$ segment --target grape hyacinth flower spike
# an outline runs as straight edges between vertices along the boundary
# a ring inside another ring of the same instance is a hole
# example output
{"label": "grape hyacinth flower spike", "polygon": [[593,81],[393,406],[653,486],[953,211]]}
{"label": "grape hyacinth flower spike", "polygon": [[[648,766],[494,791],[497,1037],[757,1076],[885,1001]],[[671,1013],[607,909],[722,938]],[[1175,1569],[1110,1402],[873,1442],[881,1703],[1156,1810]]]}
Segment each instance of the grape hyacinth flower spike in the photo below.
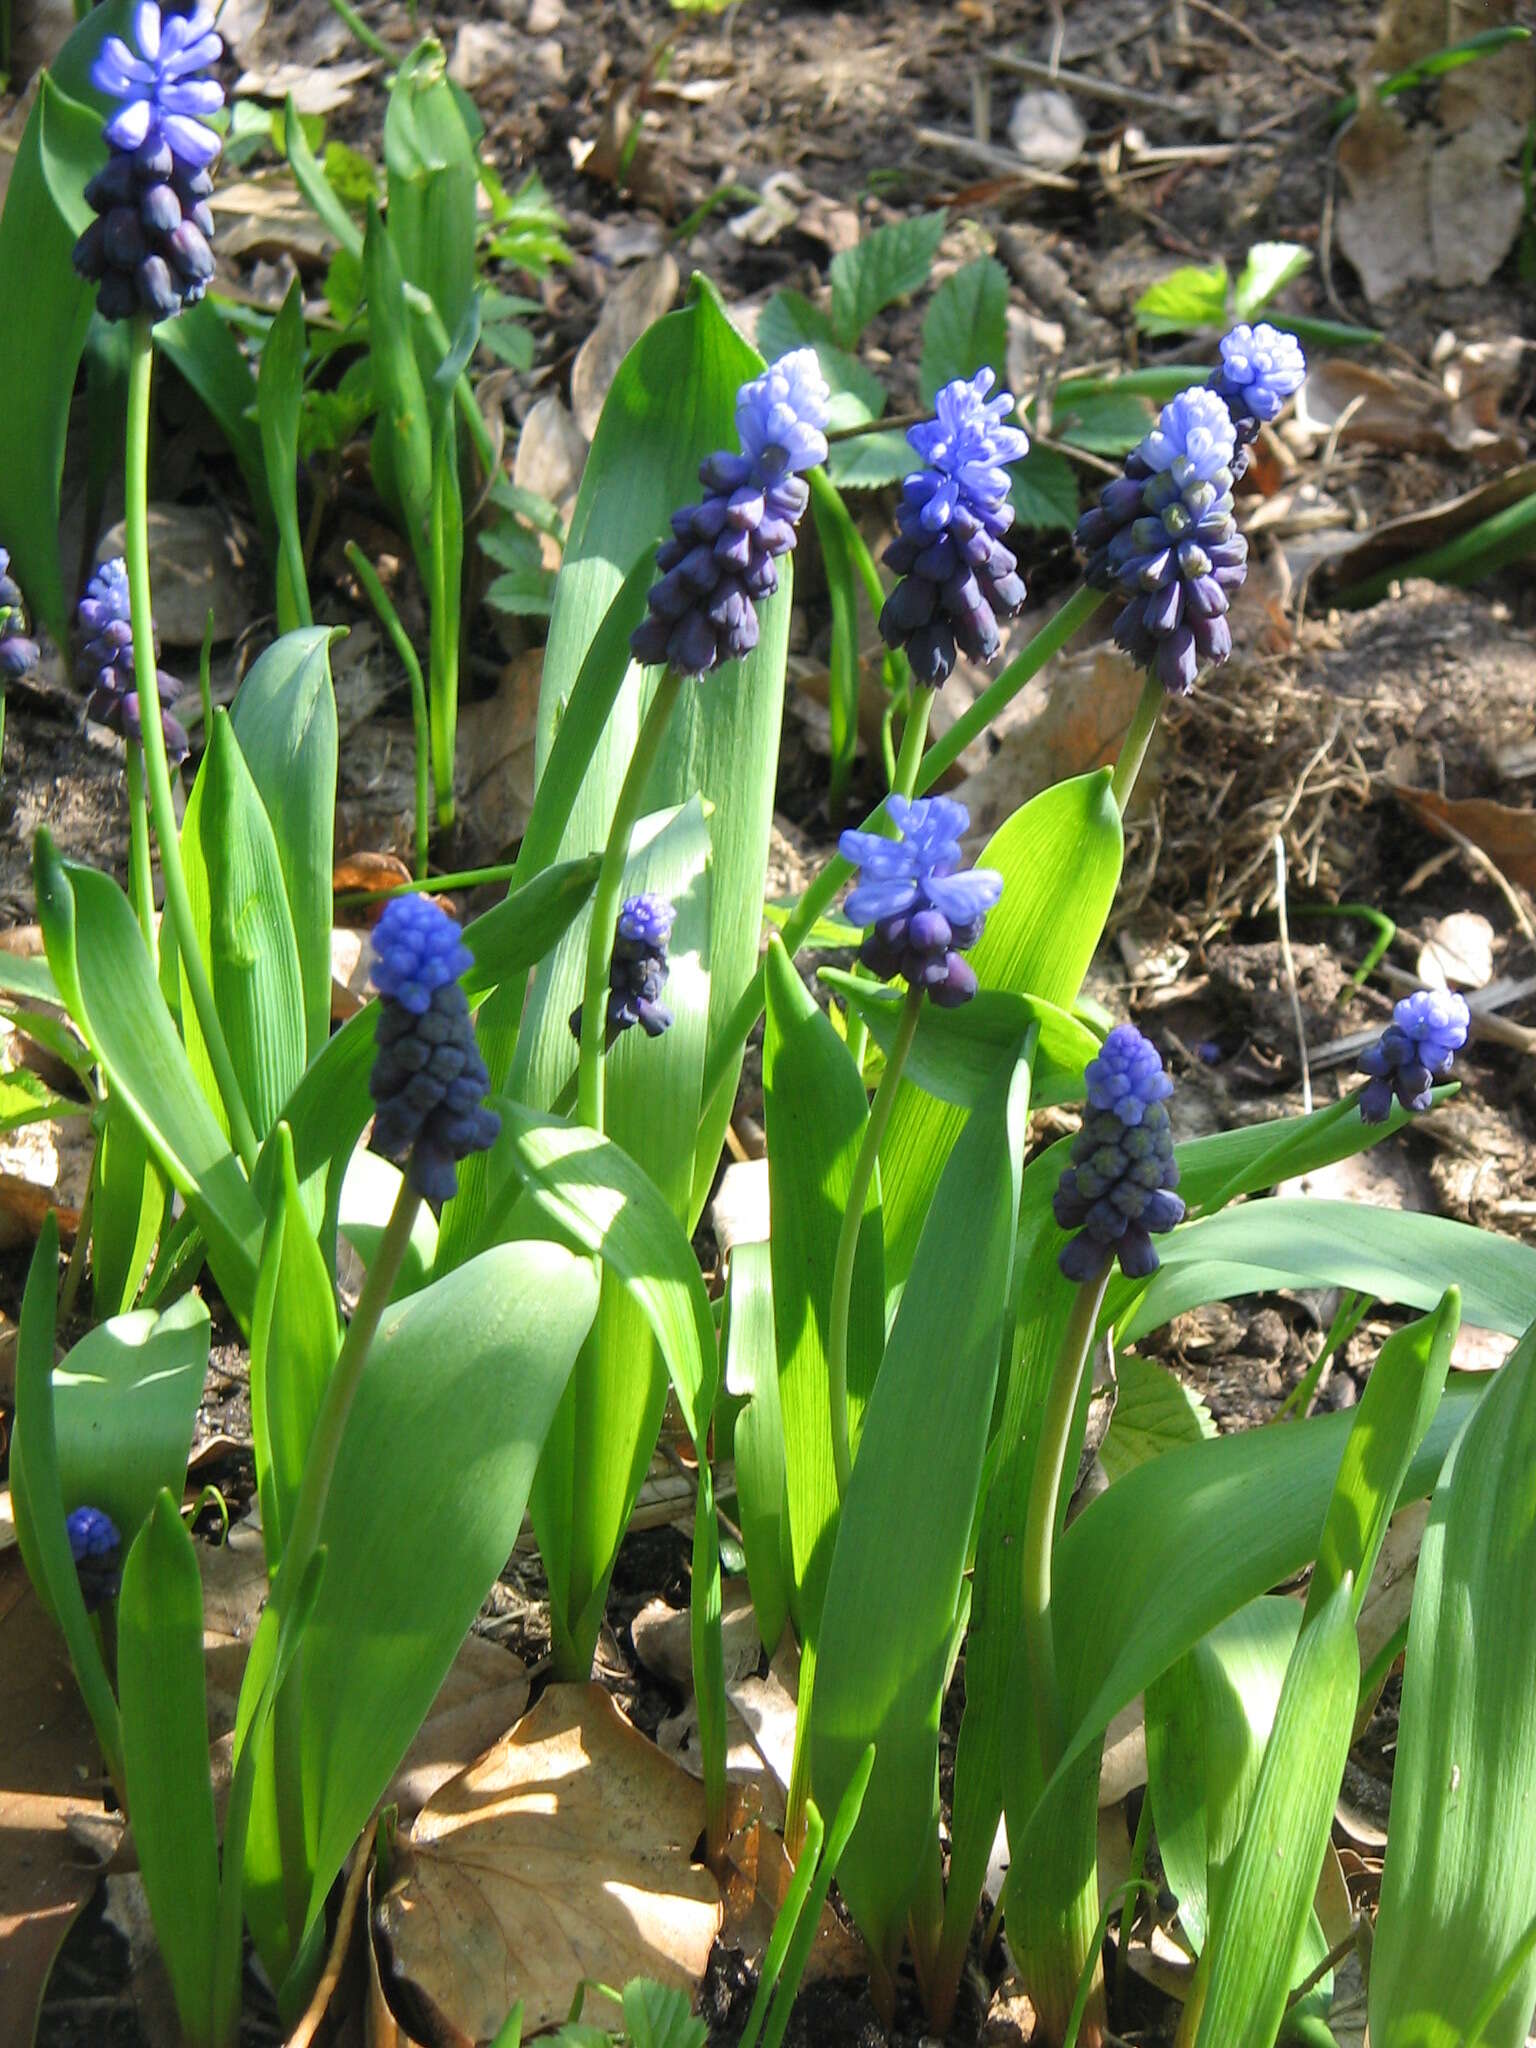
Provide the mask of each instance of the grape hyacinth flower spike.
{"label": "grape hyacinth flower spike", "polygon": [[1126,1277],[1145,1278],[1160,1264],[1151,1235],[1168,1231],[1183,1219],[1185,1204],[1174,1191],[1179,1179],[1166,1103],[1174,1088],[1155,1048],[1132,1024],[1115,1026],[1086,1070],[1088,1108],[1052,1201],[1057,1223],[1074,1234],[1058,1256],[1065,1276],[1082,1284],[1099,1280],[1116,1256]]}
{"label": "grape hyacinth flower spike", "polygon": [[883,980],[899,975],[942,1008],[958,1007],[977,993],[976,973],[962,955],[979,941],[987,914],[1002,897],[1002,875],[984,868],[962,872],[961,836],[970,828],[966,806],[946,796],[908,801],[894,794],[886,800],[886,811],[901,836],[895,839],[855,829],[841,833],[839,853],[861,872],[843,907],[845,917],[869,928],[859,959]]}
{"label": "grape hyacinth flower spike", "polygon": [[1467,1043],[1471,1014],[1463,997],[1444,990],[1420,990],[1396,1002],[1392,1021],[1375,1044],[1363,1051],[1356,1069],[1369,1077],[1360,1095],[1361,1120],[1371,1125],[1387,1120],[1395,1097],[1409,1113],[1423,1112],[1431,1106],[1434,1082],[1451,1072],[1455,1054]]}
{"label": "grape hyacinth flower spike", "polygon": [[390,900],[375,926],[373,980],[380,997],[376,1052],[369,1085],[376,1111],[371,1146],[403,1168],[408,1184],[425,1199],[439,1204],[457,1193],[457,1161],[490,1147],[500,1130],[500,1117],[483,1103],[489,1082],[460,976],[474,962],[456,921],[424,895],[405,895]]}
{"label": "grape hyacinth flower spike", "polygon": [[87,1610],[92,1612],[117,1595],[120,1583],[121,1538],[118,1529],[107,1514],[96,1507],[87,1505],[75,1509],[67,1516],[66,1527],[69,1543]]}
{"label": "grape hyacinth flower spike", "polygon": [[1261,426],[1275,420],[1306,379],[1306,360],[1296,336],[1262,321],[1256,326],[1241,322],[1224,336],[1219,345],[1220,363],[1207,382],[1226,404],[1235,434],[1234,478],[1246,471],[1251,444],[1256,440]]}
{"label": "grape hyacinth flower spike", "polygon": [[[125,560],[119,556],[99,565],[75,611],[80,644],[76,666],[80,680],[90,688],[85,714],[128,740],[143,741],[130,612],[129,580]],[[184,760],[189,752],[188,734],[168,711],[161,711],[167,758],[173,765]],[[177,700],[183,688],[178,679],[157,668],[156,677],[162,706]]]}
{"label": "grape hyacinth flower spike", "polygon": [[956,378],[935,395],[935,418],[908,428],[907,438],[926,466],[905,476],[897,517],[899,533],[882,558],[901,578],[882,608],[878,627],[888,646],[905,649],[915,682],[936,690],[948,679],[960,651],[975,661],[990,661],[999,646],[998,621],[1020,611],[1027,595],[1014,554],[1002,544],[1014,521],[1006,467],[1028,454],[1028,436],[1020,429],[1003,424],[1015,404],[1007,390],[988,397],[996,379],[985,367],[968,380]]}
{"label": "grape hyacinth flower spike", "polygon": [[1127,458],[1123,477],[1112,481],[1077,525],[1076,544],[1088,556],[1087,579],[1096,589],[1117,590],[1127,599],[1113,629],[1116,643],[1173,694],[1189,694],[1202,664],[1226,661],[1232,645],[1227,615],[1231,592],[1240,587],[1246,574],[1247,542],[1236,528],[1232,490],[1236,437],[1226,404],[1215,391],[1198,385],[1179,394],[1163,408],[1157,424]]}
{"label": "grape hyacinth flower spike", "polygon": [[98,216],[76,242],[72,256],[77,272],[98,285],[98,311],[113,322],[145,313],[159,320],[202,298],[213,274],[212,168],[222,144],[206,119],[224,106],[223,88],[208,73],[224,51],[211,9],[201,5],[190,16],[165,12],[152,0],[141,0],[131,19],[132,46],[117,36],[107,37],[91,71],[92,83],[116,104],[102,132],[112,154],[85,188],[85,198]]}
{"label": "grape hyacinth flower spike", "polygon": [[[674,1021],[672,1013],[659,999],[669,975],[667,948],[676,915],[674,905],[655,893],[645,893],[628,898],[620,908],[609,966],[609,994],[606,1023],[606,1044],[610,1049],[621,1034],[638,1024],[651,1038],[660,1037]],[[581,1036],[582,1006],[578,1004],[568,1022],[579,1043]]]}
{"label": "grape hyacinth flower spike", "polygon": [[39,658],[38,645],[27,635],[25,608],[21,592],[9,572],[10,556],[7,550],[0,546],[0,612],[6,614],[0,628],[0,687],[4,682],[19,680],[36,668]]}
{"label": "grape hyacinth flower spike", "polygon": [[777,590],[776,560],[792,551],[810,493],[803,474],[825,461],[828,450],[825,434],[830,396],[813,348],[789,352],[739,389],[735,411],[740,453],[720,451],[706,458],[698,472],[707,496],[672,515],[673,536],[656,554],[657,579],[648,593],[647,615],[630,638],[634,660],[649,665],[668,665],[680,675],[696,677],[753,651],[760,631],[754,604]]}

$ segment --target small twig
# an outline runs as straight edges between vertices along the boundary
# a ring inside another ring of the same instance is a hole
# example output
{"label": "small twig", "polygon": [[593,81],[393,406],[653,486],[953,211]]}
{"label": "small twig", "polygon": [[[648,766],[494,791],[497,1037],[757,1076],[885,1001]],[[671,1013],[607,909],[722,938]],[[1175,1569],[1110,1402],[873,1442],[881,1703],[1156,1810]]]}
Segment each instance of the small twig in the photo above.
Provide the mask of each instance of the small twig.
{"label": "small twig", "polygon": [[1314,1109],[1306,1035],[1288,926],[1286,884],[1286,854],[1283,833],[1277,832],[1273,841],[1276,872],[1276,895],[1279,935],[1299,1053],[1304,1114],[1310,1115]]}
{"label": "small twig", "polygon": [[1325,1976],[1357,1949],[1358,1937],[1356,1927],[1352,1924],[1350,1931],[1340,1942],[1336,1943],[1314,1968],[1290,1993],[1286,2002],[1286,2011],[1290,2010],[1323,1980]]}
{"label": "small twig", "polygon": [[997,69],[1090,98],[1151,113],[1189,115],[1198,111],[1188,100],[1175,96],[1160,95],[1117,84],[1078,72],[1065,70],[1006,52],[990,52],[989,61]]}
{"label": "small twig", "polygon": [[1520,893],[1484,849],[1447,820],[1437,816],[1434,821],[1434,830],[1450,839],[1501,893],[1519,929],[1534,953],[1536,953],[1536,926]]}
{"label": "small twig", "polygon": [[913,132],[914,139],[921,145],[956,156],[1022,183],[1059,191],[1075,192],[1079,189],[1075,180],[1028,165],[1011,152],[990,144],[978,142],[969,137],[929,127],[918,127]]}

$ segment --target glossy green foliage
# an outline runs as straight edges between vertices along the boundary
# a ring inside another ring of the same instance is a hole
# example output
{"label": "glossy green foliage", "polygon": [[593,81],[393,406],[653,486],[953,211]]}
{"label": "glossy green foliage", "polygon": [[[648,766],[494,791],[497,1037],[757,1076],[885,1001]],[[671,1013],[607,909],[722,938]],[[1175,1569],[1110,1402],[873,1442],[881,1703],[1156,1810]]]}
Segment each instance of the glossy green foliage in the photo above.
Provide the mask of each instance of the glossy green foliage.
{"label": "glossy green foliage", "polygon": [[938,1735],[943,1696],[963,1620],[961,1589],[980,1486],[1009,1295],[1028,1112],[1030,1040],[1016,1065],[1006,1061],[951,1156],[923,1234],[868,1407],[837,1532],[822,1617],[811,1725],[812,1787],[824,1808],[840,1802],[870,1742],[877,1755],[861,1818],[839,1868],[841,1888],[880,1964],[893,1969],[910,1911],[920,1955],[937,1940],[916,1901],[938,1898]]}
{"label": "glossy green foliage", "polygon": [[[182,827],[182,854],[194,923],[238,1083],[258,1137],[268,1131],[305,1070],[305,1004],[295,932],[273,828],[228,714],[217,709]],[[182,965],[181,1017],[189,1058],[221,1123],[226,1120]]]}
{"label": "glossy green foliage", "polygon": [[110,1095],[101,1110],[97,1149],[93,1166],[90,1235],[93,1307],[100,1317],[114,1316],[133,1306],[159,1237],[166,1210],[166,1181],[151,1156],[143,1133],[119,1098]]}
{"label": "glossy green foliage", "polygon": [[[763,1084],[768,1139],[774,1317],[793,1568],[791,1607],[803,1643],[816,1641],[838,1512],[838,1497],[829,1408],[827,1340],[837,1239],[869,1113],[865,1091],[846,1047],[807,990],[777,937],[769,942]],[[884,1304],[878,1191],[871,1184],[855,1259],[848,1332],[849,1441],[855,1447],[884,1346]]]}
{"label": "glossy green foliage", "polygon": [[432,469],[430,420],[425,387],[414,346],[401,263],[392,239],[376,209],[370,206],[363,252],[363,272],[368,305],[370,350],[378,414],[370,449],[375,481],[386,502],[395,510],[424,577],[429,574],[429,531]]}
{"label": "glossy green foliage", "polygon": [[734,1419],[733,1438],[738,1519],[742,1534],[748,1577],[760,1638],[770,1655],[778,1645],[789,1616],[794,1570],[788,1503],[785,1447],[776,1351],[771,1252],[768,1243],[737,1243],[732,1247],[728,1264],[722,1342],[725,1393],[742,1403]]}
{"label": "glossy green foliage", "polygon": [[[1530,1596],[1536,1557],[1536,1338],[1529,1332],[1498,1374],[1452,1452],[1436,1490],[1419,1560],[1406,1652],[1388,1844],[1370,1981],[1370,2037],[1383,2048],[1457,2048],[1536,1917],[1536,1858],[1529,1821],[1536,1790],[1536,1610]],[[1536,2000],[1536,1965],[1528,1946],[1480,2035],[1483,2048],[1518,2048]]]}
{"label": "glossy green foliage", "polygon": [[307,351],[302,285],[296,277],[266,338],[261,354],[256,400],[268,495],[273,510],[279,543],[276,579],[276,611],[280,634],[313,625],[297,500],[299,424],[303,397]]}
{"label": "glossy green foliage", "polygon": [[139,1866],[184,2036],[194,2045],[210,2038],[219,1893],[219,1862],[209,1764],[209,1732],[204,1668],[202,1584],[193,1540],[181,1521],[176,1496],[163,1490],[126,1556],[117,1615],[118,1675],[127,1794]]}
{"label": "glossy green foliage", "polygon": [[[474,145],[459,96],[449,81],[444,50],[429,38],[415,48],[395,72],[384,123],[384,155],[388,181],[389,233],[406,280],[429,296],[448,335],[456,333],[470,309],[475,279],[476,201],[478,178]],[[435,366],[422,362],[423,376]]]}

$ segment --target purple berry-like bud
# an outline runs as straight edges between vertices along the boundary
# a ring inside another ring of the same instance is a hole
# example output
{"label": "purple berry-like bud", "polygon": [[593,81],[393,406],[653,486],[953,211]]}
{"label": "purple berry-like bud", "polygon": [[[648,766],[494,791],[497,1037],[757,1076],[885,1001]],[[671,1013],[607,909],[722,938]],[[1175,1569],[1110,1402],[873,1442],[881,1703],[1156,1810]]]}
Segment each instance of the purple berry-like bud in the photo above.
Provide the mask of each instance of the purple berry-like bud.
{"label": "purple berry-like bud", "polygon": [[1151,1237],[1169,1230],[1184,1217],[1184,1202],[1174,1191],[1179,1179],[1166,1104],[1173,1087],[1154,1046],[1131,1024],[1116,1026],[1086,1071],[1088,1105],[1052,1202],[1060,1227],[1076,1232],[1058,1257],[1061,1271],[1076,1282],[1096,1282],[1116,1257],[1127,1277],[1144,1278],[1157,1269],[1158,1259]]}
{"label": "purple berry-like bud", "polygon": [[[674,1021],[672,1012],[658,1000],[670,974],[667,950],[677,911],[668,900],[652,892],[628,898],[620,908],[609,966],[609,993],[604,1044],[610,1049],[621,1034],[638,1023],[650,1038],[662,1035]],[[573,1035],[580,1041],[583,1009],[579,1004],[568,1020]]]}
{"label": "purple berry-like bud", "polygon": [[658,580],[649,592],[647,614],[630,638],[633,658],[647,665],[667,664],[681,675],[696,676],[750,653],[759,641],[755,602],[777,589],[775,558],[791,552],[810,493],[798,472],[825,460],[828,390],[811,349],[789,353],[739,389],[736,415],[743,453],[716,452],[698,470],[707,497],[671,515],[672,536],[657,553]]}
{"label": "purple berry-like bud", "polygon": [[93,1506],[81,1506],[69,1513],[66,1520],[67,1536],[87,1609],[92,1612],[117,1595],[119,1589],[121,1540],[119,1530],[105,1512]]}
{"label": "purple berry-like bud", "polygon": [[888,645],[905,649],[915,681],[926,687],[940,687],[952,671],[959,651],[977,661],[991,661],[999,645],[998,620],[1016,615],[1026,601],[1015,555],[1001,541],[1013,524],[1006,465],[1022,459],[1030,445],[1022,430],[1002,424],[1014,407],[1010,392],[988,398],[995,376],[985,367],[969,380],[954,380],[935,395],[935,418],[908,429],[908,440],[927,465],[905,477],[897,514],[898,534],[883,559],[901,578],[882,609],[879,628]]}
{"label": "purple berry-like bud", "polygon": [[1268,323],[1238,324],[1219,343],[1221,362],[1208,381],[1227,406],[1239,446],[1256,439],[1260,425],[1274,421],[1299,389],[1307,376],[1305,356],[1295,336]]}
{"label": "purple berry-like bud", "polygon": [[892,795],[885,807],[900,836],[895,839],[852,829],[840,835],[839,854],[861,871],[843,911],[852,922],[870,927],[859,956],[882,979],[900,975],[912,987],[921,987],[940,1007],[954,1007],[976,994],[976,974],[960,956],[981,937],[986,915],[1000,899],[1003,879],[991,869],[962,870],[961,838],[970,825],[965,806],[945,796],[909,802]]}
{"label": "purple berry-like bud", "polygon": [[1394,1096],[1410,1114],[1430,1108],[1435,1081],[1451,1072],[1455,1053],[1465,1045],[1470,1029],[1470,1013],[1464,998],[1448,991],[1422,990],[1400,1000],[1394,1007],[1393,1020],[1375,1044],[1364,1050],[1357,1063],[1357,1070],[1369,1076],[1360,1098],[1362,1121],[1379,1124],[1389,1116]]}
{"label": "purple berry-like bud", "polygon": [[[127,740],[142,741],[130,611],[130,592],[125,560],[118,556],[98,566],[75,610],[79,644],[75,666],[81,683],[90,687],[85,716],[114,730]],[[162,726],[168,760],[179,764],[189,753],[188,735],[179,723],[162,708]],[[176,701],[182,690],[181,682],[157,668],[156,675],[162,706]]]}
{"label": "purple berry-like bud", "polygon": [[409,1184],[427,1200],[442,1203],[457,1192],[457,1163],[471,1153],[489,1148],[500,1131],[500,1118],[483,1103],[490,1079],[477,1043],[467,998],[458,977],[474,962],[457,923],[429,898],[412,894],[391,899],[373,930],[373,981],[380,995],[375,1058],[369,1085],[376,1109],[371,1147],[402,1166]]}

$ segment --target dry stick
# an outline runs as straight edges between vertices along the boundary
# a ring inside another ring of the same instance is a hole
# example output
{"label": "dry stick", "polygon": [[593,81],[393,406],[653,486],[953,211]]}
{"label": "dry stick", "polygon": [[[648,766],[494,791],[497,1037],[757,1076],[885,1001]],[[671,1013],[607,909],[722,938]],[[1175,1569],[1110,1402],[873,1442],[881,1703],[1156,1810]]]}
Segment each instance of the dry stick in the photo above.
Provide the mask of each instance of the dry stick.
{"label": "dry stick", "polygon": [[1159,95],[1076,72],[1059,69],[1006,52],[992,52],[987,59],[994,68],[1086,97],[1151,113],[1191,114],[1198,111],[1189,100],[1177,96]]}

